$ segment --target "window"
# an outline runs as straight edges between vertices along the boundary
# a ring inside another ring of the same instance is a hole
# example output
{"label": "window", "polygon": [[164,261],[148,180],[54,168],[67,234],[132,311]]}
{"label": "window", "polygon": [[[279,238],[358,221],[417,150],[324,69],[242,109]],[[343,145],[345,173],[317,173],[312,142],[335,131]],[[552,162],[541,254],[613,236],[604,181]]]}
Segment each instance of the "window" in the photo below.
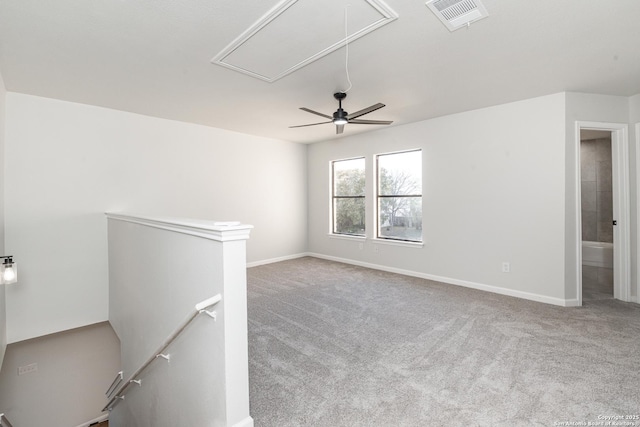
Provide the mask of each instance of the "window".
{"label": "window", "polygon": [[377,171],[377,238],[417,242],[422,242],[422,150],[376,155]]}
{"label": "window", "polygon": [[332,232],[335,234],[342,234],[360,236],[365,236],[365,158],[357,158],[353,159],[332,161],[333,192],[332,196],[333,202],[333,217]]}

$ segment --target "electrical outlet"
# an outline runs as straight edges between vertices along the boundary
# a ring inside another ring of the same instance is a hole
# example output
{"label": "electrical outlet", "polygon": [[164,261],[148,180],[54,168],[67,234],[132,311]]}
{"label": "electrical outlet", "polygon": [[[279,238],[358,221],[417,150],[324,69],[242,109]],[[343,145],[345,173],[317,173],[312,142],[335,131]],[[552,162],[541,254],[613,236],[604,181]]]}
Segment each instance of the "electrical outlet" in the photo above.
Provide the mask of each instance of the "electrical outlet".
{"label": "electrical outlet", "polygon": [[503,262],[502,265],[502,272],[505,273],[509,273],[510,271],[510,263],[508,262]]}
{"label": "electrical outlet", "polygon": [[373,245],[373,247],[372,248],[374,253],[378,253],[379,252],[378,245]]}
{"label": "electrical outlet", "polygon": [[359,243],[359,250],[363,250],[363,243]]}
{"label": "electrical outlet", "polygon": [[33,372],[37,371],[38,367],[37,363],[31,363],[31,364],[19,367],[18,368],[18,374],[19,376]]}

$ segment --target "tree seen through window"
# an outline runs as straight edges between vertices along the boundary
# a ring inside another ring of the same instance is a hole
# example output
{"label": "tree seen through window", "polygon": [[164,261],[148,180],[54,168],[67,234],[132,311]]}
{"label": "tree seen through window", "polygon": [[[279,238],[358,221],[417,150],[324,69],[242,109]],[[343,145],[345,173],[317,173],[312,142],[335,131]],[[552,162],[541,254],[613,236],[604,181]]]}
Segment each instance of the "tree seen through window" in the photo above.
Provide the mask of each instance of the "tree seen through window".
{"label": "tree seen through window", "polygon": [[378,218],[377,237],[388,239],[422,242],[422,167],[421,150],[377,155],[377,180]]}
{"label": "tree seen through window", "polygon": [[333,233],[363,236],[365,235],[365,222],[366,217],[365,208],[365,158],[356,158],[358,159],[341,160],[332,162],[333,176]]}

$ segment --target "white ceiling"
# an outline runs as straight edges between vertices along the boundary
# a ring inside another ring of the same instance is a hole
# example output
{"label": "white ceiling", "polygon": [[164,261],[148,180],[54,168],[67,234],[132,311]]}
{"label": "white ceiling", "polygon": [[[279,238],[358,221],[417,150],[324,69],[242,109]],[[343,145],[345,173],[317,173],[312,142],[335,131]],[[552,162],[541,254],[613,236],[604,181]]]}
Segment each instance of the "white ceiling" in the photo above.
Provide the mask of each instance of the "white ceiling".
{"label": "white ceiling", "polygon": [[[345,74],[345,48],[341,48],[271,83],[211,63],[211,59],[271,10],[281,0],[0,0],[0,68],[7,90],[112,108],[296,142],[311,142],[336,138],[333,124],[291,129],[287,126],[323,121],[320,117],[298,110],[302,106],[331,115],[338,105],[331,94],[348,86]],[[462,29],[450,33],[421,0],[385,0],[399,18],[349,44],[349,71],[353,85],[343,106],[350,113],[381,101],[386,107],[360,118],[395,121],[392,126],[477,108],[563,91],[574,91],[629,96],[640,93],[640,0],[483,0],[490,16]],[[294,24],[269,27],[279,44],[299,40],[329,39],[344,40],[344,4],[354,4],[348,21],[362,27],[357,5],[366,0],[298,0],[305,3],[306,16],[297,16]],[[343,136],[379,129],[379,125],[346,125]],[[281,55],[288,49],[274,49],[274,54]]]}

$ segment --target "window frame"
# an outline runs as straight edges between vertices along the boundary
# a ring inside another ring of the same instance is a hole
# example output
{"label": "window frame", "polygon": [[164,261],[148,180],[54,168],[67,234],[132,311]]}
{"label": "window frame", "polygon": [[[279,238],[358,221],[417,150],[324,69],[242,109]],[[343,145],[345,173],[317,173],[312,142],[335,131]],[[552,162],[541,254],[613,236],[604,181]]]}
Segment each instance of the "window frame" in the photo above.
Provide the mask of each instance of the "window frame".
{"label": "window frame", "polygon": [[381,196],[380,191],[381,178],[380,180],[380,157],[385,156],[395,155],[413,152],[420,152],[420,179],[422,180],[423,170],[423,165],[422,148],[411,149],[391,152],[374,154],[374,180],[375,184],[374,189],[374,199],[375,239],[386,242],[394,242],[402,244],[418,245],[422,245],[424,241],[424,236],[422,232],[419,240],[399,237],[383,236],[381,232],[380,213],[380,198],[396,198],[400,197],[411,198],[420,198],[421,212],[420,222],[423,223],[423,213],[422,215],[423,200],[422,181],[420,181],[420,194],[396,195],[385,194]]}
{"label": "window frame", "polygon": [[[333,160],[330,161],[330,171],[331,177],[330,186],[331,210],[330,231],[330,235],[342,237],[365,238],[366,236],[367,217],[366,200],[367,199],[366,192],[367,175],[366,158],[362,156],[361,156]],[[340,162],[359,160],[363,161],[363,171],[365,186],[362,195],[351,195],[347,196],[341,195],[340,196],[336,195],[336,183],[335,164]],[[349,233],[337,231],[337,206],[336,201],[342,199],[364,199],[365,208],[363,216],[364,222],[364,229],[363,233]]]}

